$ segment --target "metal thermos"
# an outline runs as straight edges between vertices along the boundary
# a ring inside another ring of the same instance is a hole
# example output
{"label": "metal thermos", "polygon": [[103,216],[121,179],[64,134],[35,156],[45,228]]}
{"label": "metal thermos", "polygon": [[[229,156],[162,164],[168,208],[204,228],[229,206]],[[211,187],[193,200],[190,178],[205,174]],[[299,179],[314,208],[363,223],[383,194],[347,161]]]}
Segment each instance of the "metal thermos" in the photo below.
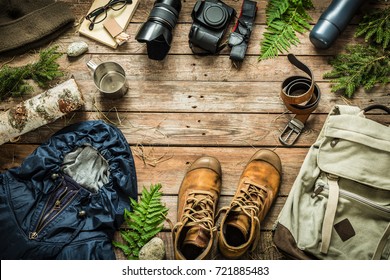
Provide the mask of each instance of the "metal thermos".
{"label": "metal thermos", "polygon": [[322,49],[326,49],[330,47],[340,34],[346,27],[357,11],[366,0],[333,0],[332,2],[322,15],[320,17],[317,23],[313,28],[310,33],[310,40],[315,47]]}

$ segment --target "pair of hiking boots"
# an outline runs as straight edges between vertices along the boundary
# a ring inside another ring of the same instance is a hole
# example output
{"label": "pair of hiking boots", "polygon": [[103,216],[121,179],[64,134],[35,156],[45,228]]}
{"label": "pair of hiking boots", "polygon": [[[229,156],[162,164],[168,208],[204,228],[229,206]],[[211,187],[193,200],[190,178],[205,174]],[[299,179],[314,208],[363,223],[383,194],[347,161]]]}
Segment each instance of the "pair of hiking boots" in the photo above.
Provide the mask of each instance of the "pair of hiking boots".
{"label": "pair of hiking boots", "polygon": [[223,256],[230,259],[237,259],[250,249],[254,249],[260,237],[260,224],[265,217],[274,201],[280,185],[281,177],[281,161],[277,154],[269,150],[259,150],[250,159],[241,175],[237,190],[229,206],[221,208],[216,216],[217,206],[222,184],[222,172],[220,163],[216,158],[207,156],[197,159],[189,168],[182,182],[178,196],[178,221],[173,230],[174,242],[174,253],[176,259],[209,259],[218,230],[215,223],[221,213],[224,213],[220,225],[218,240],[218,247]]}

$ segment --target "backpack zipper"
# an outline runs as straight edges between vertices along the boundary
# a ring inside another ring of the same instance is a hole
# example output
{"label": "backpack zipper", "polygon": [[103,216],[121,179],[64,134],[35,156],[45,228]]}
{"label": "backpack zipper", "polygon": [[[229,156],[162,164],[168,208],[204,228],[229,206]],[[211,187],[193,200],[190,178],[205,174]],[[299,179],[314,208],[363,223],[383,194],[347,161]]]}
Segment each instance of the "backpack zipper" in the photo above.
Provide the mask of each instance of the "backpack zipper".
{"label": "backpack zipper", "polygon": [[[340,196],[354,200],[386,213],[390,213],[390,208],[382,206],[376,203],[371,200],[351,192],[345,190],[339,189]],[[310,197],[314,198],[320,194],[323,190],[328,190],[329,192],[329,186],[326,184],[322,183],[318,183],[314,191]],[[339,177],[336,176],[331,174],[327,174],[328,179],[331,180],[338,180]]]}
{"label": "backpack zipper", "polygon": [[[71,203],[78,191],[73,189],[69,189],[66,185],[65,188],[60,188],[64,181],[62,181],[57,189],[54,193],[50,195],[48,200],[46,202],[37,224],[34,231],[29,233],[29,239],[37,239],[41,231],[52,221]],[[59,193],[57,192],[61,189]]]}

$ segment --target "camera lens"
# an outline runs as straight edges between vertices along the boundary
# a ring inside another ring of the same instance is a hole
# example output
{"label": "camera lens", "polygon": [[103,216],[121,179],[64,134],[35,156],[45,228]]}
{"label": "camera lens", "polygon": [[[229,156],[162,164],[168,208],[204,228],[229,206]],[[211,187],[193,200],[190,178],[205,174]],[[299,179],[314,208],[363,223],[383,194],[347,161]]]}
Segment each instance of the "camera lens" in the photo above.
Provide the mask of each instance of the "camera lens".
{"label": "camera lens", "polygon": [[180,10],[181,10],[181,0],[157,0],[154,5],[148,17],[148,20],[141,27],[136,36],[136,40],[142,43],[146,43],[149,58],[157,60],[162,60],[168,53],[172,39],[172,35],[171,33],[177,22]]}
{"label": "camera lens", "polygon": [[171,31],[173,29],[177,22],[178,14],[176,10],[172,7],[162,3],[160,4],[156,4],[152,10],[149,16],[149,20],[154,20],[168,25]]}

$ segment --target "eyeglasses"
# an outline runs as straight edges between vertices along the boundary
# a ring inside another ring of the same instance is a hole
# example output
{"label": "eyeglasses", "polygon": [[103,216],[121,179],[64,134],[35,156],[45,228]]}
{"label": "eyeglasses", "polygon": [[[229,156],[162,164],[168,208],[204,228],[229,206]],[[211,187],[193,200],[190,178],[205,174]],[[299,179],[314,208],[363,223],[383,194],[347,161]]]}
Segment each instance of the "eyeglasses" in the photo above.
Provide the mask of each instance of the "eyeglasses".
{"label": "eyeglasses", "polygon": [[110,0],[107,4],[101,7],[97,8],[91,12],[86,16],[86,19],[90,21],[89,30],[93,30],[95,24],[96,24],[100,23],[106,19],[109,8],[115,11],[118,11],[122,9],[128,4],[132,4],[132,0]]}

